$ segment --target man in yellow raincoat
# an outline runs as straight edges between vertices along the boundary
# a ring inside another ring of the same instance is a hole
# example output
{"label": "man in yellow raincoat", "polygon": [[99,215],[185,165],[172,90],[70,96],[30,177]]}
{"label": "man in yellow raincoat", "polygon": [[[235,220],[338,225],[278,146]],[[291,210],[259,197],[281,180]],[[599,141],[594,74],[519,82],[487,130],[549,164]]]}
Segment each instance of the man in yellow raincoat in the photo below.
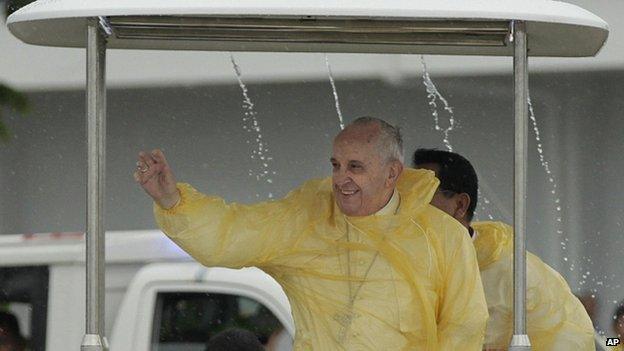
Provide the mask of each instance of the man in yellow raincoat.
{"label": "man in yellow raincoat", "polygon": [[207,266],[222,266],[234,268],[257,265],[280,283],[289,299],[296,327],[295,350],[341,350],[481,350],[487,312],[475,254],[465,229],[451,217],[439,211],[428,203],[439,184],[431,171],[403,170],[402,140],[398,129],[379,119],[366,117],[355,120],[335,138],[331,160],[333,171],[331,178],[309,181],[280,200],[247,205],[228,203],[218,197],[204,195],[186,184],[176,182],[162,152],[140,153],[134,178],[154,200],[156,221],[165,233],[199,262]]}
{"label": "man in yellow raincoat", "polygon": [[[500,222],[471,222],[477,202],[478,184],[476,173],[470,162],[459,154],[432,149],[418,149],[414,154],[413,160],[415,168],[432,170],[440,180],[440,184],[431,201],[433,205],[454,217],[467,228],[472,238],[476,250],[490,316],[487,326],[484,348],[488,350],[506,350],[511,340],[513,323],[513,275],[512,271],[513,237],[512,227]],[[582,351],[595,350],[592,322],[582,304],[571,292],[562,276],[534,255],[527,252],[527,329],[533,351]]]}

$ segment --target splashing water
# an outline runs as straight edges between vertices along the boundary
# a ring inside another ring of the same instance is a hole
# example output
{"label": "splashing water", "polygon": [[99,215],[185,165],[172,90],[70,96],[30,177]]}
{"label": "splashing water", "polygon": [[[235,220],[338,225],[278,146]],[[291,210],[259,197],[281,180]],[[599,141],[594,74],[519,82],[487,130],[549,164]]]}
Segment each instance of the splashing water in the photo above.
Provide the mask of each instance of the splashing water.
{"label": "splashing water", "polygon": [[332,88],[334,100],[335,100],[335,105],[339,121],[340,129],[343,130],[345,126],[340,106],[339,99],[334,79],[328,55],[326,53],[325,56],[325,61],[328,73],[330,83]]}
{"label": "splashing water", "polygon": [[[529,111],[529,118],[536,142],[536,149],[540,164],[547,178],[550,189],[550,197],[556,212],[555,223],[556,232],[561,238],[560,244],[563,254],[563,260],[570,272],[578,271],[580,276],[578,283],[578,288],[586,288],[592,298],[596,298],[600,290],[609,289],[619,291],[624,285],[619,282],[615,274],[606,275],[594,274],[585,267],[595,265],[590,257],[584,256],[579,260],[567,257],[569,238],[564,235],[562,209],[562,202],[559,195],[557,182],[545,153],[543,143],[534,109],[529,96],[527,100]],[[429,76],[424,56],[420,56],[423,69],[423,82],[427,90],[430,105],[434,119],[436,131],[442,131],[444,137],[443,141],[448,151],[452,151],[449,135],[455,125],[453,111],[446,100],[441,94]],[[449,127],[445,129],[440,128],[437,106],[437,100],[441,101],[449,115]],[[479,198],[484,200],[480,204],[481,210],[488,212],[487,206],[492,203],[487,197],[483,196],[479,188]],[[614,305],[620,304],[618,300],[608,301]],[[604,330],[598,330],[601,335],[605,335]],[[501,214],[505,213],[501,208],[497,207]],[[595,235],[599,237],[602,234],[598,231]],[[488,218],[493,219],[492,215],[488,213]],[[489,188],[484,190],[491,192]],[[584,244],[588,244],[587,240]]]}
{"label": "splashing water", "polygon": [[[453,131],[455,126],[455,117],[453,109],[449,104],[447,100],[439,91],[430,76],[427,67],[424,55],[421,55],[421,63],[423,71],[422,78],[427,93],[428,103],[430,107],[434,121],[434,127],[436,131],[441,131],[443,138],[443,143],[448,151],[453,152],[453,147],[450,141],[449,133]],[[491,201],[486,196],[482,194],[481,189],[478,189],[478,197],[484,201],[477,201],[481,210],[492,221],[494,218],[491,212],[484,204],[490,205]],[[448,115],[448,127],[443,129],[440,125],[440,119],[438,111],[438,100],[443,103],[444,109]]]}
{"label": "splashing water", "polygon": [[478,188],[478,198],[484,200],[478,202],[481,210],[486,215],[489,220],[494,220],[494,217],[491,212],[486,205],[490,205],[491,203],[488,198],[484,195],[483,196],[482,192],[480,188]]}
{"label": "splashing water", "polygon": [[[546,159],[539,129],[530,96],[527,99],[529,110],[529,118],[531,122],[536,142],[536,148],[540,163],[548,179],[551,188],[550,192],[556,212],[556,220],[555,225],[557,234],[563,236],[562,221],[562,214],[561,201],[557,194],[557,183],[553,174],[550,168],[550,164]],[[567,242],[570,240],[565,236],[561,242],[561,247],[564,252],[567,250]],[[567,261],[567,257],[564,257],[564,261]],[[573,264],[570,269],[573,270]]]}
{"label": "splashing water", "polygon": [[[255,146],[250,157],[252,161],[258,165],[259,170],[248,169],[248,176],[255,177],[257,181],[263,181],[270,184],[273,183],[271,176],[276,175],[276,172],[270,170],[270,164],[273,158],[269,156],[269,150],[263,139],[260,125],[257,118],[257,113],[254,109],[254,105],[248,94],[248,90],[242,79],[242,72],[233,55],[230,55],[231,62],[243,95],[243,102],[242,107],[244,112],[243,123],[243,129],[249,133],[255,134]],[[267,198],[273,198],[273,194],[269,192]],[[246,140],[247,144],[251,144],[250,140]],[[259,197],[258,193],[255,197]]]}
{"label": "splashing water", "polygon": [[[428,103],[431,109],[434,120],[436,131],[441,131],[443,135],[443,142],[448,151],[454,151],[449,139],[449,133],[455,128],[455,118],[453,108],[449,106],[448,102],[441,93],[440,93],[430,77],[424,56],[421,54],[421,62],[423,70],[423,84],[425,85],[429,101]],[[449,117],[448,120],[448,127],[443,129],[440,125],[440,120],[438,112],[438,100],[441,101],[444,106],[444,111],[446,111]]]}

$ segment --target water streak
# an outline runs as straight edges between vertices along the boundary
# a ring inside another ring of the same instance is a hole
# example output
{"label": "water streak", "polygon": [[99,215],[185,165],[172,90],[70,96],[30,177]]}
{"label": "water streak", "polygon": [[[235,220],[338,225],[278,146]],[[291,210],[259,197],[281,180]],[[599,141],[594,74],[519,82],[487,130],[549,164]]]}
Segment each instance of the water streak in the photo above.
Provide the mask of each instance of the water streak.
{"label": "water streak", "polygon": [[[553,174],[550,168],[550,165],[544,154],[544,148],[542,143],[541,136],[531,99],[529,95],[527,100],[529,109],[529,118],[531,122],[536,142],[536,148],[540,163],[546,175],[551,188],[550,192],[556,212],[555,225],[557,234],[563,235],[562,222],[562,214],[561,201],[557,194],[557,183]],[[561,242],[562,251],[563,249],[564,253],[567,249],[567,242],[570,240],[565,236]],[[567,261],[567,257],[563,258]]]}
{"label": "water streak", "polygon": [[340,106],[339,99],[331,67],[329,60],[329,58],[327,54],[325,54],[325,61],[328,73],[330,83],[332,88],[334,100],[335,100],[335,106],[337,113],[339,121],[340,129],[343,130],[345,126]]}
{"label": "water streak", "polygon": [[490,205],[491,202],[489,200],[482,192],[480,188],[478,188],[478,199],[482,199],[484,201],[478,201],[478,203],[482,212],[486,215],[488,219],[492,221],[494,220],[494,215],[493,217],[492,213],[486,205]]}
{"label": "water streak", "polygon": [[[590,257],[584,256],[579,261],[566,256],[570,239],[564,235],[562,209],[562,202],[559,195],[557,182],[545,153],[542,138],[533,106],[529,96],[527,100],[529,111],[529,118],[536,142],[536,149],[541,167],[545,174],[550,188],[549,193],[556,214],[554,224],[557,234],[561,237],[560,244],[564,254],[563,260],[571,272],[577,270],[581,273],[577,289],[585,288],[595,300],[599,290],[611,289],[619,291],[624,284],[619,284],[617,278],[614,274],[608,275],[593,274],[585,267],[595,265]],[[427,89],[429,101],[437,131],[442,131],[444,135],[444,143],[449,152],[453,150],[448,136],[455,124],[453,111],[439,91],[429,76],[424,58],[422,55],[421,60],[423,68],[423,81]],[[449,128],[441,129],[437,108],[437,100],[441,101],[449,115]],[[490,201],[479,191],[479,198],[483,199],[481,209],[487,212],[485,205],[490,205]],[[595,232],[595,237],[601,237],[601,232]],[[613,300],[612,304],[617,305],[619,301]],[[589,245],[590,241],[586,240],[584,244]],[[600,335],[604,335],[604,331],[599,331]],[[490,213],[488,218],[493,219]]]}
{"label": "water streak", "polygon": [[[421,55],[421,63],[423,71],[422,78],[427,93],[428,103],[430,107],[434,121],[434,127],[436,131],[440,131],[443,136],[443,143],[448,151],[453,152],[453,147],[450,141],[450,132],[454,130],[455,124],[455,117],[453,109],[449,104],[447,100],[440,92],[431,78],[428,70],[424,55]],[[489,209],[483,204],[491,204],[490,200],[484,195],[482,193],[480,187],[478,190],[478,197],[484,201],[478,201],[479,207],[488,218],[493,221],[494,217]],[[448,127],[444,128],[440,127],[440,117],[438,111],[438,101],[442,102],[444,111],[446,111],[449,117],[448,120]]]}
{"label": "water streak", "polygon": [[[230,55],[231,62],[243,96],[243,102],[242,107],[244,112],[243,121],[243,129],[249,133],[253,133],[255,140],[255,146],[250,157],[253,163],[257,164],[258,170],[248,169],[248,175],[256,178],[257,181],[263,181],[270,184],[273,183],[272,176],[278,174],[270,169],[270,165],[273,158],[269,156],[269,150],[263,138],[260,124],[257,118],[257,113],[254,108],[254,104],[250,98],[248,93],[248,89],[242,78],[242,72],[233,55]],[[273,194],[269,192],[267,198],[273,198]],[[251,144],[249,138],[245,143]],[[259,197],[258,193],[255,197]]]}
{"label": "water streak", "polygon": [[[436,131],[440,131],[443,135],[443,142],[448,151],[453,151],[453,148],[450,142],[449,133],[455,128],[455,118],[453,109],[449,104],[445,97],[440,93],[430,77],[424,56],[421,54],[421,62],[423,70],[423,84],[425,85],[429,101],[428,103],[433,115]],[[448,127],[444,128],[440,127],[440,120],[438,110],[438,100],[443,103],[444,109],[448,115]]]}

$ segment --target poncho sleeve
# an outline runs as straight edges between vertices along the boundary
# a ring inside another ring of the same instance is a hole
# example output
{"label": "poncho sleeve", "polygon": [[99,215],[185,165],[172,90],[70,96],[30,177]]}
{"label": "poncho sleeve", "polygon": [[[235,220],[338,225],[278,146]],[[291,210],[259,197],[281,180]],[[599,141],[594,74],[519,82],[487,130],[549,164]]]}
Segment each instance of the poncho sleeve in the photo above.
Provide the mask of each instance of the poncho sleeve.
{"label": "poncho sleeve", "polygon": [[294,190],[281,200],[264,202],[251,205],[232,203],[228,204],[222,198],[204,195],[188,184],[182,183],[177,184],[181,197],[180,203],[170,209],[163,209],[154,203],[154,211],[156,222],[166,235],[201,264],[208,266],[219,266],[233,268],[239,268],[248,266],[269,267],[277,257],[287,254],[290,247],[307,222],[310,210],[307,206],[313,200],[309,190],[315,186],[308,181],[307,185]]}
{"label": "poncho sleeve", "polygon": [[530,340],[534,350],[540,350],[561,351],[568,350],[591,351],[595,350],[595,346],[593,334],[593,325],[586,311],[580,302],[571,292],[563,277],[533,254],[527,253],[528,282],[527,293],[527,327]]}
{"label": "poncho sleeve", "polygon": [[438,322],[438,330],[439,350],[470,350],[478,351],[482,349],[488,312],[477,262],[475,251],[468,235],[464,228],[459,228],[459,223],[454,231],[458,232],[454,240],[456,244],[451,246],[453,250],[447,262],[444,282],[444,289],[440,303]]}

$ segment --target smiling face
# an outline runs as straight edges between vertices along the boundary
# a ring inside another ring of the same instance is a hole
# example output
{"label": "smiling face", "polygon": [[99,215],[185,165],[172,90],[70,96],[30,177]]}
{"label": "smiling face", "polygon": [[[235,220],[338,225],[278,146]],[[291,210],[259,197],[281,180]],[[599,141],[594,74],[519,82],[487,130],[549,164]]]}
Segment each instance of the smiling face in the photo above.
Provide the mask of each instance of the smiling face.
{"label": "smiling face", "polygon": [[376,124],[349,126],[335,138],[331,160],[333,171],[333,189],[336,203],[343,213],[349,216],[364,216],[371,215],[383,208],[392,195],[397,180],[402,168],[400,161],[389,161],[383,156],[378,141],[380,127]]}

